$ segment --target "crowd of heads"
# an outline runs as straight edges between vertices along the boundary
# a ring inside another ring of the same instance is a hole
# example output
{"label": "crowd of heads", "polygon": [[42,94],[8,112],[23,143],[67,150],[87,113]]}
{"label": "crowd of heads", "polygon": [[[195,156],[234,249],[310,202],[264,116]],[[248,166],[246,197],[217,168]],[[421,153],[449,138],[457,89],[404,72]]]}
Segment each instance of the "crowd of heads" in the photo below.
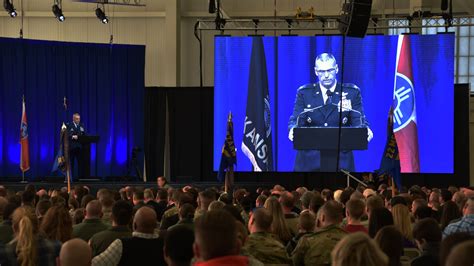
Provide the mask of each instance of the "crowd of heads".
{"label": "crowd of heads", "polygon": [[[232,193],[224,192],[222,188],[189,186],[172,188],[164,178],[159,178],[157,187],[125,187],[118,190],[102,188],[95,192],[85,185],[75,185],[69,193],[66,188],[47,190],[29,185],[17,192],[0,185],[0,264],[29,266],[50,262],[62,265],[102,265],[106,253],[120,245],[120,254],[147,256],[135,248],[130,249],[129,239],[157,239],[149,245],[156,245],[155,255],[162,259],[156,264],[188,265],[217,260],[221,264],[250,265],[254,263],[308,265],[324,264],[341,265],[429,265],[472,265],[474,261],[474,189],[451,187],[442,189],[415,186],[400,194],[384,184],[377,188],[358,187],[354,188],[312,190],[305,187],[290,190],[280,185],[269,188],[259,188],[254,191],[244,188],[235,188]],[[118,257],[117,264],[126,264],[124,259]]]}

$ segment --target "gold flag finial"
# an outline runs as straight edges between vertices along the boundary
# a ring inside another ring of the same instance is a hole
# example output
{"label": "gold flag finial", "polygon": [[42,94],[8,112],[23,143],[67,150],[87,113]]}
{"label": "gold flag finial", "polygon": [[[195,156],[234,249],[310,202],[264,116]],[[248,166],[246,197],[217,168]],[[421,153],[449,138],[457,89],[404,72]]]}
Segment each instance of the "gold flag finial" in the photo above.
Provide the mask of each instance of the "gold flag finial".
{"label": "gold flag finial", "polygon": [[228,122],[231,122],[232,120],[232,115],[231,110],[228,115]]}

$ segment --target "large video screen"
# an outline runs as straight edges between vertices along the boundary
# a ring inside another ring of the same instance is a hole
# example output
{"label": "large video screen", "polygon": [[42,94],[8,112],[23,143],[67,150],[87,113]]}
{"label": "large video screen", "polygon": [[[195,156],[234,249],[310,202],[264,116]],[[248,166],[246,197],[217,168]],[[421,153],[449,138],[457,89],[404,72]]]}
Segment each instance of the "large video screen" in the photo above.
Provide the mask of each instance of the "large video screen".
{"label": "large video screen", "polygon": [[[436,35],[414,35],[392,36],[374,35],[363,38],[346,38],[335,36],[229,37],[215,37],[214,144],[214,170],[218,171],[224,142],[226,138],[228,115],[232,113],[234,139],[237,161],[234,171],[253,171],[302,172],[325,171],[328,157],[338,156],[339,167],[350,171],[369,172],[379,169],[382,158],[387,151],[387,144],[393,132],[398,147],[402,172],[453,173],[454,75],[454,34],[441,34]],[[366,147],[362,149],[346,147],[348,140],[360,141],[360,131],[367,135]],[[316,149],[314,145],[334,145],[334,134],[339,135],[339,129],[344,131],[336,146]],[[393,126],[388,127],[390,115]],[[300,148],[301,144],[312,148]]]}

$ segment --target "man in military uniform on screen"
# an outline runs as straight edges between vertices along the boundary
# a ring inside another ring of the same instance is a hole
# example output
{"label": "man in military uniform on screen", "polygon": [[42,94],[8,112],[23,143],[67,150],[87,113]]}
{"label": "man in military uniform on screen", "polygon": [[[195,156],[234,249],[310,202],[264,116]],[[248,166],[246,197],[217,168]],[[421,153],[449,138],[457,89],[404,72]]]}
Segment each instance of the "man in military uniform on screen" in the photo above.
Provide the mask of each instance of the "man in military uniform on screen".
{"label": "man in military uniform on screen", "polygon": [[[333,55],[329,53],[322,53],[315,58],[315,73],[318,78],[318,83],[307,84],[300,87],[297,91],[293,112],[289,121],[289,139],[293,142],[293,129],[296,127],[339,127],[340,89],[341,84],[337,82],[336,78],[338,71],[338,66]],[[356,85],[346,83],[342,85],[342,127],[368,127],[368,124],[365,118],[360,90]],[[320,152],[316,150],[298,150],[295,162],[294,171],[299,172],[309,172],[320,171]],[[352,151],[341,151],[340,155],[339,168],[351,171],[355,170],[354,160]],[[368,128],[368,140],[370,141],[373,136],[372,131]]]}
{"label": "man in military uniform on screen", "polygon": [[[67,124],[67,130],[69,138],[69,155],[71,171],[72,176],[76,179],[83,176],[83,164],[81,152],[82,150],[82,145],[79,141],[79,137],[85,135],[86,133],[84,126],[80,121],[80,116],[78,112],[73,115],[73,121]],[[76,159],[77,161],[77,175],[74,174],[74,168]]]}

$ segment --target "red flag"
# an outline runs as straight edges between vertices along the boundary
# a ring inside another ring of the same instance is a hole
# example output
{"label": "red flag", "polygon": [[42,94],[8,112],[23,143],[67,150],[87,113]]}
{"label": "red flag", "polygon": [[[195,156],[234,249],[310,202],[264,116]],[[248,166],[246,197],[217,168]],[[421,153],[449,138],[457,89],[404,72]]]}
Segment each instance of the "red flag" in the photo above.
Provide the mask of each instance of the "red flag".
{"label": "red flag", "polygon": [[397,57],[393,99],[394,111],[394,132],[398,146],[399,152],[401,172],[416,173],[420,171],[418,144],[417,122],[416,109],[415,93],[413,81],[411,53],[409,36],[400,35],[398,38]]}
{"label": "red flag", "polygon": [[22,111],[22,116],[20,130],[20,139],[21,149],[20,168],[22,172],[27,172],[30,168],[29,152],[28,133],[28,127],[27,123],[26,108],[25,101],[23,98]]}

